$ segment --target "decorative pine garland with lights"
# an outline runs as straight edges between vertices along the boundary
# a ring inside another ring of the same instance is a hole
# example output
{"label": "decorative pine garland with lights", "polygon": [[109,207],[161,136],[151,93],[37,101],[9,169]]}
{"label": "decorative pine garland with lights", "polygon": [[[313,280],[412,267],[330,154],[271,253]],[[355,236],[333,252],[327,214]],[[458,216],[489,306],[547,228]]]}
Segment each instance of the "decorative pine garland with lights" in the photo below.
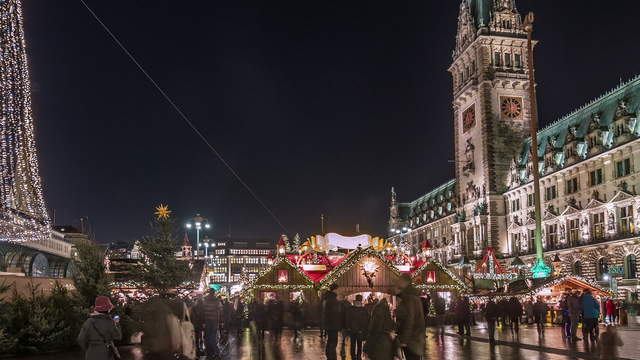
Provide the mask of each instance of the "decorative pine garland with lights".
{"label": "decorative pine garland with lights", "polygon": [[0,241],[20,242],[25,241],[38,241],[48,239],[50,235],[50,221],[46,210],[39,172],[30,94],[30,83],[23,26],[22,8],[20,0],[0,0],[0,171]]}

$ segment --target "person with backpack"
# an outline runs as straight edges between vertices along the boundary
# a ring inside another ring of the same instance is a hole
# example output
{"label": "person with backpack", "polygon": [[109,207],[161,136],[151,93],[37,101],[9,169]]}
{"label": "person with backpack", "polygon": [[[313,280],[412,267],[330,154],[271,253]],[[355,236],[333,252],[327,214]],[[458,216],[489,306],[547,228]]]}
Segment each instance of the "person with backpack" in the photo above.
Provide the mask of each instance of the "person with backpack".
{"label": "person with backpack", "polygon": [[353,305],[348,308],[346,322],[350,339],[350,352],[352,360],[361,360],[362,356],[362,345],[368,329],[369,319],[369,315],[363,304],[363,295],[357,294]]}
{"label": "person with backpack", "polygon": [[85,352],[85,360],[116,360],[120,359],[119,353],[113,341],[121,340],[122,334],[119,324],[119,317],[115,316],[112,318],[109,314],[113,308],[113,305],[108,297],[104,296],[98,296],[95,300],[94,311],[84,323],[77,338],[77,342]]}

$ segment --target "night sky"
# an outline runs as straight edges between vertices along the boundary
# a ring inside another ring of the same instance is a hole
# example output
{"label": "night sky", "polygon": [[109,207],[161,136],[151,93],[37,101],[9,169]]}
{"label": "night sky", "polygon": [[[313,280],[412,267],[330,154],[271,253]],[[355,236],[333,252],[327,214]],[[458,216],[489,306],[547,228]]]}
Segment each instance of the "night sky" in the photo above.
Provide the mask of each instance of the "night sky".
{"label": "night sky", "polygon": [[[86,0],[97,13],[283,223],[289,233],[318,234],[321,212],[327,215],[329,231],[353,233],[358,222],[363,233],[386,234],[390,186],[395,186],[400,200],[409,201],[453,177],[454,167],[446,161],[453,158],[450,63],[456,29],[459,0],[388,1],[288,2]],[[156,204],[169,204],[180,224],[197,212],[214,221],[218,232],[231,231],[232,236],[276,238],[283,230],[222,165],[100,27],[79,1],[23,0],[41,167],[48,209],[56,214],[56,223],[78,225],[80,217],[88,217],[99,242],[129,241],[145,235]],[[637,15],[640,5],[637,1],[527,1],[517,1],[521,13],[536,10],[537,66],[541,122],[545,125],[640,72]]]}

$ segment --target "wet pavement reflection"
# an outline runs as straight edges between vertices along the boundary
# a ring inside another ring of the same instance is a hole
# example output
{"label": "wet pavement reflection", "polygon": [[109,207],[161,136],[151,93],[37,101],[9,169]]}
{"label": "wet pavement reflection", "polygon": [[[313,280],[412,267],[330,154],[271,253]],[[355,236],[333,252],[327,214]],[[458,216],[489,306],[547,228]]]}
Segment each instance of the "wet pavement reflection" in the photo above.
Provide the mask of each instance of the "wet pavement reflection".
{"label": "wet pavement reflection", "polygon": [[[597,352],[591,343],[581,341],[574,345],[563,340],[559,327],[547,328],[544,339],[539,339],[536,330],[523,325],[517,338],[508,328],[496,331],[497,346],[490,346],[484,323],[472,328],[472,337],[460,338],[452,327],[448,327],[445,336],[438,337],[433,330],[427,330],[426,354],[425,359],[439,359],[448,360],[461,359],[484,360],[504,360],[528,359],[535,360],[578,359],[597,359]],[[230,336],[228,343],[222,346],[223,359],[260,360],[300,360],[305,359],[324,360],[324,343],[318,330],[305,330],[295,342],[291,331],[285,330],[279,342],[274,341],[268,333],[263,343],[259,343],[247,328],[240,338]],[[621,359],[640,359],[640,350],[637,343],[640,338],[640,331],[630,331],[620,330],[620,334],[626,345],[620,351]],[[27,360],[83,360],[82,354],[77,351],[68,353],[36,356],[20,359]],[[122,347],[123,360],[143,360],[144,356],[138,347]],[[338,359],[351,360],[349,354],[349,340],[345,344],[345,354]],[[342,338],[340,336],[337,353],[341,352]]]}

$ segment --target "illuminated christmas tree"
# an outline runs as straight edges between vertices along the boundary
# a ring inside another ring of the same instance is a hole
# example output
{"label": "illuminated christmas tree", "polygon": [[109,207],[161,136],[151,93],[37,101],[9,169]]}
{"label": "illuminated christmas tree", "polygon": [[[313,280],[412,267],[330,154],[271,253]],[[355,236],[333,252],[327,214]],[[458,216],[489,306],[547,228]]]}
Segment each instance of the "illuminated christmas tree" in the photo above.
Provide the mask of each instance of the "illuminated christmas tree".
{"label": "illuminated christmas tree", "polygon": [[0,241],[35,241],[49,238],[50,221],[46,210],[39,172],[31,105],[30,84],[23,27],[21,0],[0,0],[0,202]]}

